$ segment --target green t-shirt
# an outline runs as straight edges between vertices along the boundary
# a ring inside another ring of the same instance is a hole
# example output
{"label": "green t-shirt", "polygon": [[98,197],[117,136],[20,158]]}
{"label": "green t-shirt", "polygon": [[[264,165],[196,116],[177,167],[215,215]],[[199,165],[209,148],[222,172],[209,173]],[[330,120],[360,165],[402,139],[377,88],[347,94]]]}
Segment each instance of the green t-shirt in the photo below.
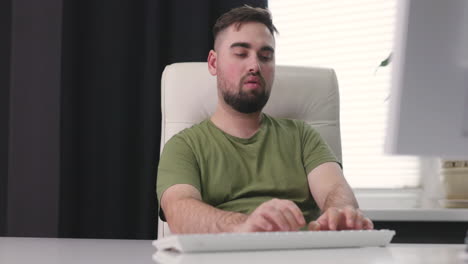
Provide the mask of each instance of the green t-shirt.
{"label": "green t-shirt", "polygon": [[[163,193],[166,189],[175,184],[190,184],[200,191],[203,201],[219,209],[249,214],[262,203],[273,198],[286,199],[295,202],[302,211],[308,223],[319,215],[319,210],[310,192],[307,179],[307,174],[321,163],[338,161],[317,131],[302,121],[276,118],[263,114],[261,127],[251,138],[245,139],[232,136],[224,132],[214,125],[209,119],[182,131],[170,139],[165,145],[159,163],[157,182],[157,192],[159,202]],[[163,220],[165,215],[160,214]]]}

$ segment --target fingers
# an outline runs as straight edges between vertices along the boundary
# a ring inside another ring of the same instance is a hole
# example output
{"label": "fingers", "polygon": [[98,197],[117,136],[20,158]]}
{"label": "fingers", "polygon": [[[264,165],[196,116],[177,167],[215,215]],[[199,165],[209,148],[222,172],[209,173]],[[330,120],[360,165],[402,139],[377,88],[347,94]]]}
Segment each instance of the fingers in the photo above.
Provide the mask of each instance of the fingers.
{"label": "fingers", "polygon": [[354,229],[359,230],[363,229],[363,223],[364,217],[360,211],[358,213],[357,211],[356,217],[355,224],[356,222]]}
{"label": "fingers", "polygon": [[[374,225],[370,219],[365,217],[360,210],[352,207],[339,208],[335,208],[331,207],[324,212],[316,221],[320,226],[320,230],[352,230],[373,229]],[[309,223],[309,230],[311,230],[311,227]],[[315,223],[313,228],[316,228]]]}
{"label": "fingers", "polygon": [[371,230],[374,229],[374,226],[372,222],[369,218],[364,218],[364,221],[363,228],[367,230]]}
{"label": "fingers", "polygon": [[359,209],[357,209],[356,212],[356,216],[354,229],[357,230],[363,230],[361,229],[369,230],[374,228],[374,226],[372,222],[369,218],[365,217]]}
{"label": "fingers", "polygon": [[327,209],[317,220],[320,224],[321,226],[321,230],[339,230],[346,229],[346,218],[344,214],[342,209],[332,207],[332,208]]}
{"label": "fingers", "polygon": [[260,215],[252,222],[253,229],[250,231],[261,231],[259,232],[266,231],[270,231],[274,229],[274,227],[272,223],[267,219],[264,217]]}
{"label": "fingers", "polygon": [[275,208],[270,208],[270,210],[262,213],[262,216],[265,217],[268,221],[274,225],[274,231],[286,231],[290,230],[289,224],[287,220],[283,214]]}
{"label": "fingers", "polygon": [[297,230],[302,227],[306,224],[304,217],[301,211],[295,203],[287,200],[274,199],[264,203],[255,210],[249,217],[248,221],[250,221],[252,225],[256,227],[256,229],[260,229],[263,231],[293,231]]}
{"label": "fingers", "polygon": [[291,202],[289,209],[296,221],[301,227],[306,225],[306,222],[304,216],[302,212],[299,208],[295,203]]}
{"label": "fingers", "polygon": [[320,226],[320,230],[324,231],[329,230],[330,230],[329,226],[328,213],[323,213],[317,220],[317,222]]}
{"label": "fingers", "polygon": [[305,220],[297,219],[297,218],[294,214],[294,210],[293,210],[290,208],[286,208],[284,209],[286,210],[282,211],[283,215],[287,221],[288,225],[289,228],[286,230],[297,230],[301,227],[305,225]]}
{"label": "fingers", "polygon": [[311,221],[308,226],[308,230],[311,231],[320,231],[321,229],[321,225],[316,221]]}
{"label": "fingers", "polygon": [[358,216],[358,212],[351,207],[346,207],[343,211],[345,217],[345,221],[347,229],[354,229],[356,225],[357,228],[358,221],[359,222],[357,218]]}
{"label": "fingers", "polygon": [[[306,224],[304,217],[302,213],[295,203],[287,200],[273,199],[259,206],[248,218],[245,224],[247,226],[242,230],[253,231],[295,231],[302,227]],[[360,210],[352,207],[339,208],[331,207],[326,210],[316,221],[313,221],[308,224],[308,229],[312,231],[325,230],[360,230],[364,229],[368,230],[374,228],[372,221],[368,218],[364,216]]]}
{"label": "fingers", "polygon": [[343,218],[342,211],[339,209],[335,208],[331,208],[327,211],[329,211],[328,216],[328,226],[330,230],[337,230],[338,227],[342,227],[339,225]]}
{"label": "fingers", "polygon": [[287,200],[274,199],[264,204],[265,209],[264,213],[270,216],[270,219],[280,227],[280,231],[290,231],[297,230],[306,224],[302,213],[295,203]]}

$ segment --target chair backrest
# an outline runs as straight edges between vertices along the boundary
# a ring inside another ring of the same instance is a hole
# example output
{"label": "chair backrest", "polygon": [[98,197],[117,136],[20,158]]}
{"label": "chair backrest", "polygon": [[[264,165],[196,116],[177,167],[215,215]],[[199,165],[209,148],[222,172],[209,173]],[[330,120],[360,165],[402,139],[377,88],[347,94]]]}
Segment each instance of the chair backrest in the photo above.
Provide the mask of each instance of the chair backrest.
{"label": "chair backrest", "polygon": [[[339,98],[338,85],[335,73],[333,69],[289,66],[276,66],[275,80],[269,101],[263,111],[272,116],[303,120],[315,128],[329,145],[334,153],[340,161],[342,160],[339,115]],[[161,137],[161,151],[168,140],[180,131],[196,124],[208,118],[214,113],[217,102],[216,78],[210,75],[206,62],[193,62],[189,63],[178,63],[166,66],[162,76],[161,85],[161,102],[162,114]],[[170,234],[169,226],[158,218],[158,237],[163,237]]]}

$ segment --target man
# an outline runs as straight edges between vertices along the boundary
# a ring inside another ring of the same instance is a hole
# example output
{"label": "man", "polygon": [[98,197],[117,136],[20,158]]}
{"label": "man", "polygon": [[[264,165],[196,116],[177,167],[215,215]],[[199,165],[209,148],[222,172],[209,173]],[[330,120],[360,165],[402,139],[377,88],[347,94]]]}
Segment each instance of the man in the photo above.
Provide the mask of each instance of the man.
{"label": "man", "polygon": [[326,144],[315,130],[301,121],[273,118],[261,112],[267,102],[271,91],[275,72],[275,29],[268,10],[244,6],[230,11],[219,18],[213,29],[215,44],[208,56],[208,70],[212,75],[217,76],[218,104],[215,112],[210,119],[183,131],[171,138],[165,146],[159,163],[157,190],[162,216],[166,219],[173,233],[254,232],[261,231],[293,231],[305,228],[314,230],[373,229],[373,223],[362,214],[351,189],[344,178],[340,165]]}

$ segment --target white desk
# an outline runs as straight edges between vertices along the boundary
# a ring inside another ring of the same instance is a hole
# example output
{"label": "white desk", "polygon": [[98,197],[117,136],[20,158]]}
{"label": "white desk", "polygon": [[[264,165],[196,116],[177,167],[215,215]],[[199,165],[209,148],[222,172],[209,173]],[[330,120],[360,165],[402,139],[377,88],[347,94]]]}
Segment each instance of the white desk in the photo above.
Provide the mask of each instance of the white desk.
{"label": "white desk", "polygon": [[[427,264],[435,263],[452,264],[467,264],[468,260],[464,261],[460,256],[465,251],[465,245],[433,245],[411,244],[393,244],[385,248],[328,249],[316,250],[278,251],[252,252],[202,254],[178,255],[170,258],[174,263],[204,263],[208,264],[215,263],[231,264],[248,263],[266,263],[270,264],[281,263],[315,263],[380,264],[390,263]],[[104,264],[108,263],[117,264],[127,263],[132,264],[140,264],[153,263],[152,256],[155,252],[150,241],[124,240],[69,239],[29,238],[0,238],[0,264],[8,264],[40,264],[44,263],[51,264],[88,264],[95,263]]]}

